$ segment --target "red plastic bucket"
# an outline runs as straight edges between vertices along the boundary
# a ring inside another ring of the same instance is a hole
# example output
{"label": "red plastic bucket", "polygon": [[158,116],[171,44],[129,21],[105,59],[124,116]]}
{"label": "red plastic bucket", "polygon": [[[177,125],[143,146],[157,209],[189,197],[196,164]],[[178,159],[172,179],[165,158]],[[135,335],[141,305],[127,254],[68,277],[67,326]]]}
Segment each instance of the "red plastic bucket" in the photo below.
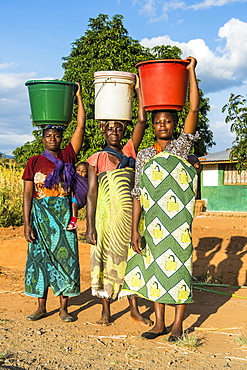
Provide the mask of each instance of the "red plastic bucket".
{"label": "red plastic bucket", "polygon": [[141,62],[136,65],[138,69],[142,90],[143,100],[143,104],[146,111],[169,109],[174,110],[181,110],[185,107],[188,84],[188,71],[186,68],[190,61],[184,60],[165,59],[163,60],[152,60]]}

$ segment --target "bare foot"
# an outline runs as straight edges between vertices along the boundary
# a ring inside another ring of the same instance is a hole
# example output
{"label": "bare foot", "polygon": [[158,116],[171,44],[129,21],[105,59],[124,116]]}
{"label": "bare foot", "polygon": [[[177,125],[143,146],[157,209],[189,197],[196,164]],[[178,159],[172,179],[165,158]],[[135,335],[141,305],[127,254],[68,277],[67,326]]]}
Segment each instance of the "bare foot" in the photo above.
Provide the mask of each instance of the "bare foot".
{"label": "bare foot", "polygon": [[153,325],[153,321],[144,317],[140,314],[138,313],[134,313],[136,314],[131,313],[131,319],[134,321],[139,323],[140,325],[148,327]]}
{"label": "bare foot", "polygon": [[156,325],[148,332],[157,333],[155,334],[166,331],[166,327],[164,326],[160,327],[162,326]]}
{"label": "bare foot", "polygon": [[171,335],[175,337],[179,337],[180,338],[182,336],[183,330],[181,325],[174,325],[172,326]]}
{"label": "bare foot", "polygon": [[96,323],[99,325],[106,326],[110,325],[110,317],[107,315],[102,315],[102,316]]}
{"label": "bare foot", "polygon": [[173,329],[172,328],[171,334],[172,336],[180,338],[182,335],[182,331],[181,330]]}

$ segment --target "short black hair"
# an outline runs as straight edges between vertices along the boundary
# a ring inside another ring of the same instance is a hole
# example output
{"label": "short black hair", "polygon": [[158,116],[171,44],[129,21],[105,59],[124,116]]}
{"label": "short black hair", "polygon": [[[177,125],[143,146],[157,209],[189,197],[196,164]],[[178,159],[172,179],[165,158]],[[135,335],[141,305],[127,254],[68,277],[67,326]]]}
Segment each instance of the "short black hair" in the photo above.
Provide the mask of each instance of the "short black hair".
{"label": "short black hair", "polygon": [[83,161],[76,164],[76,170],[78,166],[81,165],[85,165],[88,169],[89,164],[87,162]]}
{"label": "short black hair", "polygon": [[179,123],[178,122],[178,115],[176,110],[170,110],[166,109],[168,110],[158,110],[152,111],[152,122],[154,125],[154,122],[156,114],[161,113],[168,113],[172,117],[175,124]]}

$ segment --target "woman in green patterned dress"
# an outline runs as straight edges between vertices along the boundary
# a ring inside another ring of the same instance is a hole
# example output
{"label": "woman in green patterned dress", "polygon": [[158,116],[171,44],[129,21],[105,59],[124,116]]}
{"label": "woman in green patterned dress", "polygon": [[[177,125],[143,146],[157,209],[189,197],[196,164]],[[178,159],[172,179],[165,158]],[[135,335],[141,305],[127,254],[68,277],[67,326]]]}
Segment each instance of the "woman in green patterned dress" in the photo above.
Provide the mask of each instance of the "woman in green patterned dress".
{"label": "woman in green patterned dress", "polygon": [[46,149],[43,154],[31,157],[28,161],[23,174],[24,186],[23,202],[24,218],[24,235],[28,245],[25,279],[25,293],[30,296],[38,298],[38,309],[26,318],[31,321],[39,320],[47,314],[46,310],[48,287],[51,287],[55,295],[60,297],[60,317],[62,321],[67,322],[75,321],[73,317],[69,314],[67,309],[69,296],[76,296],[80,294],[80,278],[78,248],[78,242],[76,232],[66,231],[66,227],[70,218],[70,187],[74,166],[83,141],[85,126],[85,112],[81,97],[79,83],[76,95],[78,105],[77,126],[69,144],[62,150],[60,149],[63,127],[48,125],[43,129],[43,142]]}
{"label": "woman in green patterned dress", "polygon": [[[135,186],[132,192],[134,199],[133,203],[132,232],[132,247],[136,254],[129,254],[125,277],[125,281],[121,296],[135,293],[154,302],[154,306],[156,322],[154,327],[141,335],[149,340],[167,333],[164,321],[165,304],[176,304],[175,317],[169,341],[175,341],[182,336],[182,323],[186,304],[192,302],[191,286],[192,258],[191,225],[193,218],[195,196],[197,184],[197,174],[195,169],[188,161],[188,155],[193,141],[197,139],[198,134],[194,135],[198,117],[200,98],[195,73],[196,61],[193,57],[188,57],[190,62],[187,67],[189,72],[190,88],[190,110],[186,118],[184,129],[177,140],[173,140],[173,133],[177,123],[177,113],[173,111],[161,111],[153,112],[153,121],[157,142],[153,147],[142,150],[137,154]],[[144,218],[140,220],[142,210]]]}

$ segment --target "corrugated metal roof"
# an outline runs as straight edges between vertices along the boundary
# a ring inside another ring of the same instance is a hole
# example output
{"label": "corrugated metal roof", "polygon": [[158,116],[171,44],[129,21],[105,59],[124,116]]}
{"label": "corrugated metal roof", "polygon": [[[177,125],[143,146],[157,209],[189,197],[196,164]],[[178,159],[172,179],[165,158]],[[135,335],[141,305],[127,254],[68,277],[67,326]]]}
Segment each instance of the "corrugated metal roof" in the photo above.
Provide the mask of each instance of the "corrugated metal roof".
{"label": "corrugated metal roof", "polygon": [[207,162],[229,162],[229,157],[231,150],[231,148],[226,149],[226,150],[214,153],[211,153],[204,156],[199,157],[199,160],[204,163]]}

